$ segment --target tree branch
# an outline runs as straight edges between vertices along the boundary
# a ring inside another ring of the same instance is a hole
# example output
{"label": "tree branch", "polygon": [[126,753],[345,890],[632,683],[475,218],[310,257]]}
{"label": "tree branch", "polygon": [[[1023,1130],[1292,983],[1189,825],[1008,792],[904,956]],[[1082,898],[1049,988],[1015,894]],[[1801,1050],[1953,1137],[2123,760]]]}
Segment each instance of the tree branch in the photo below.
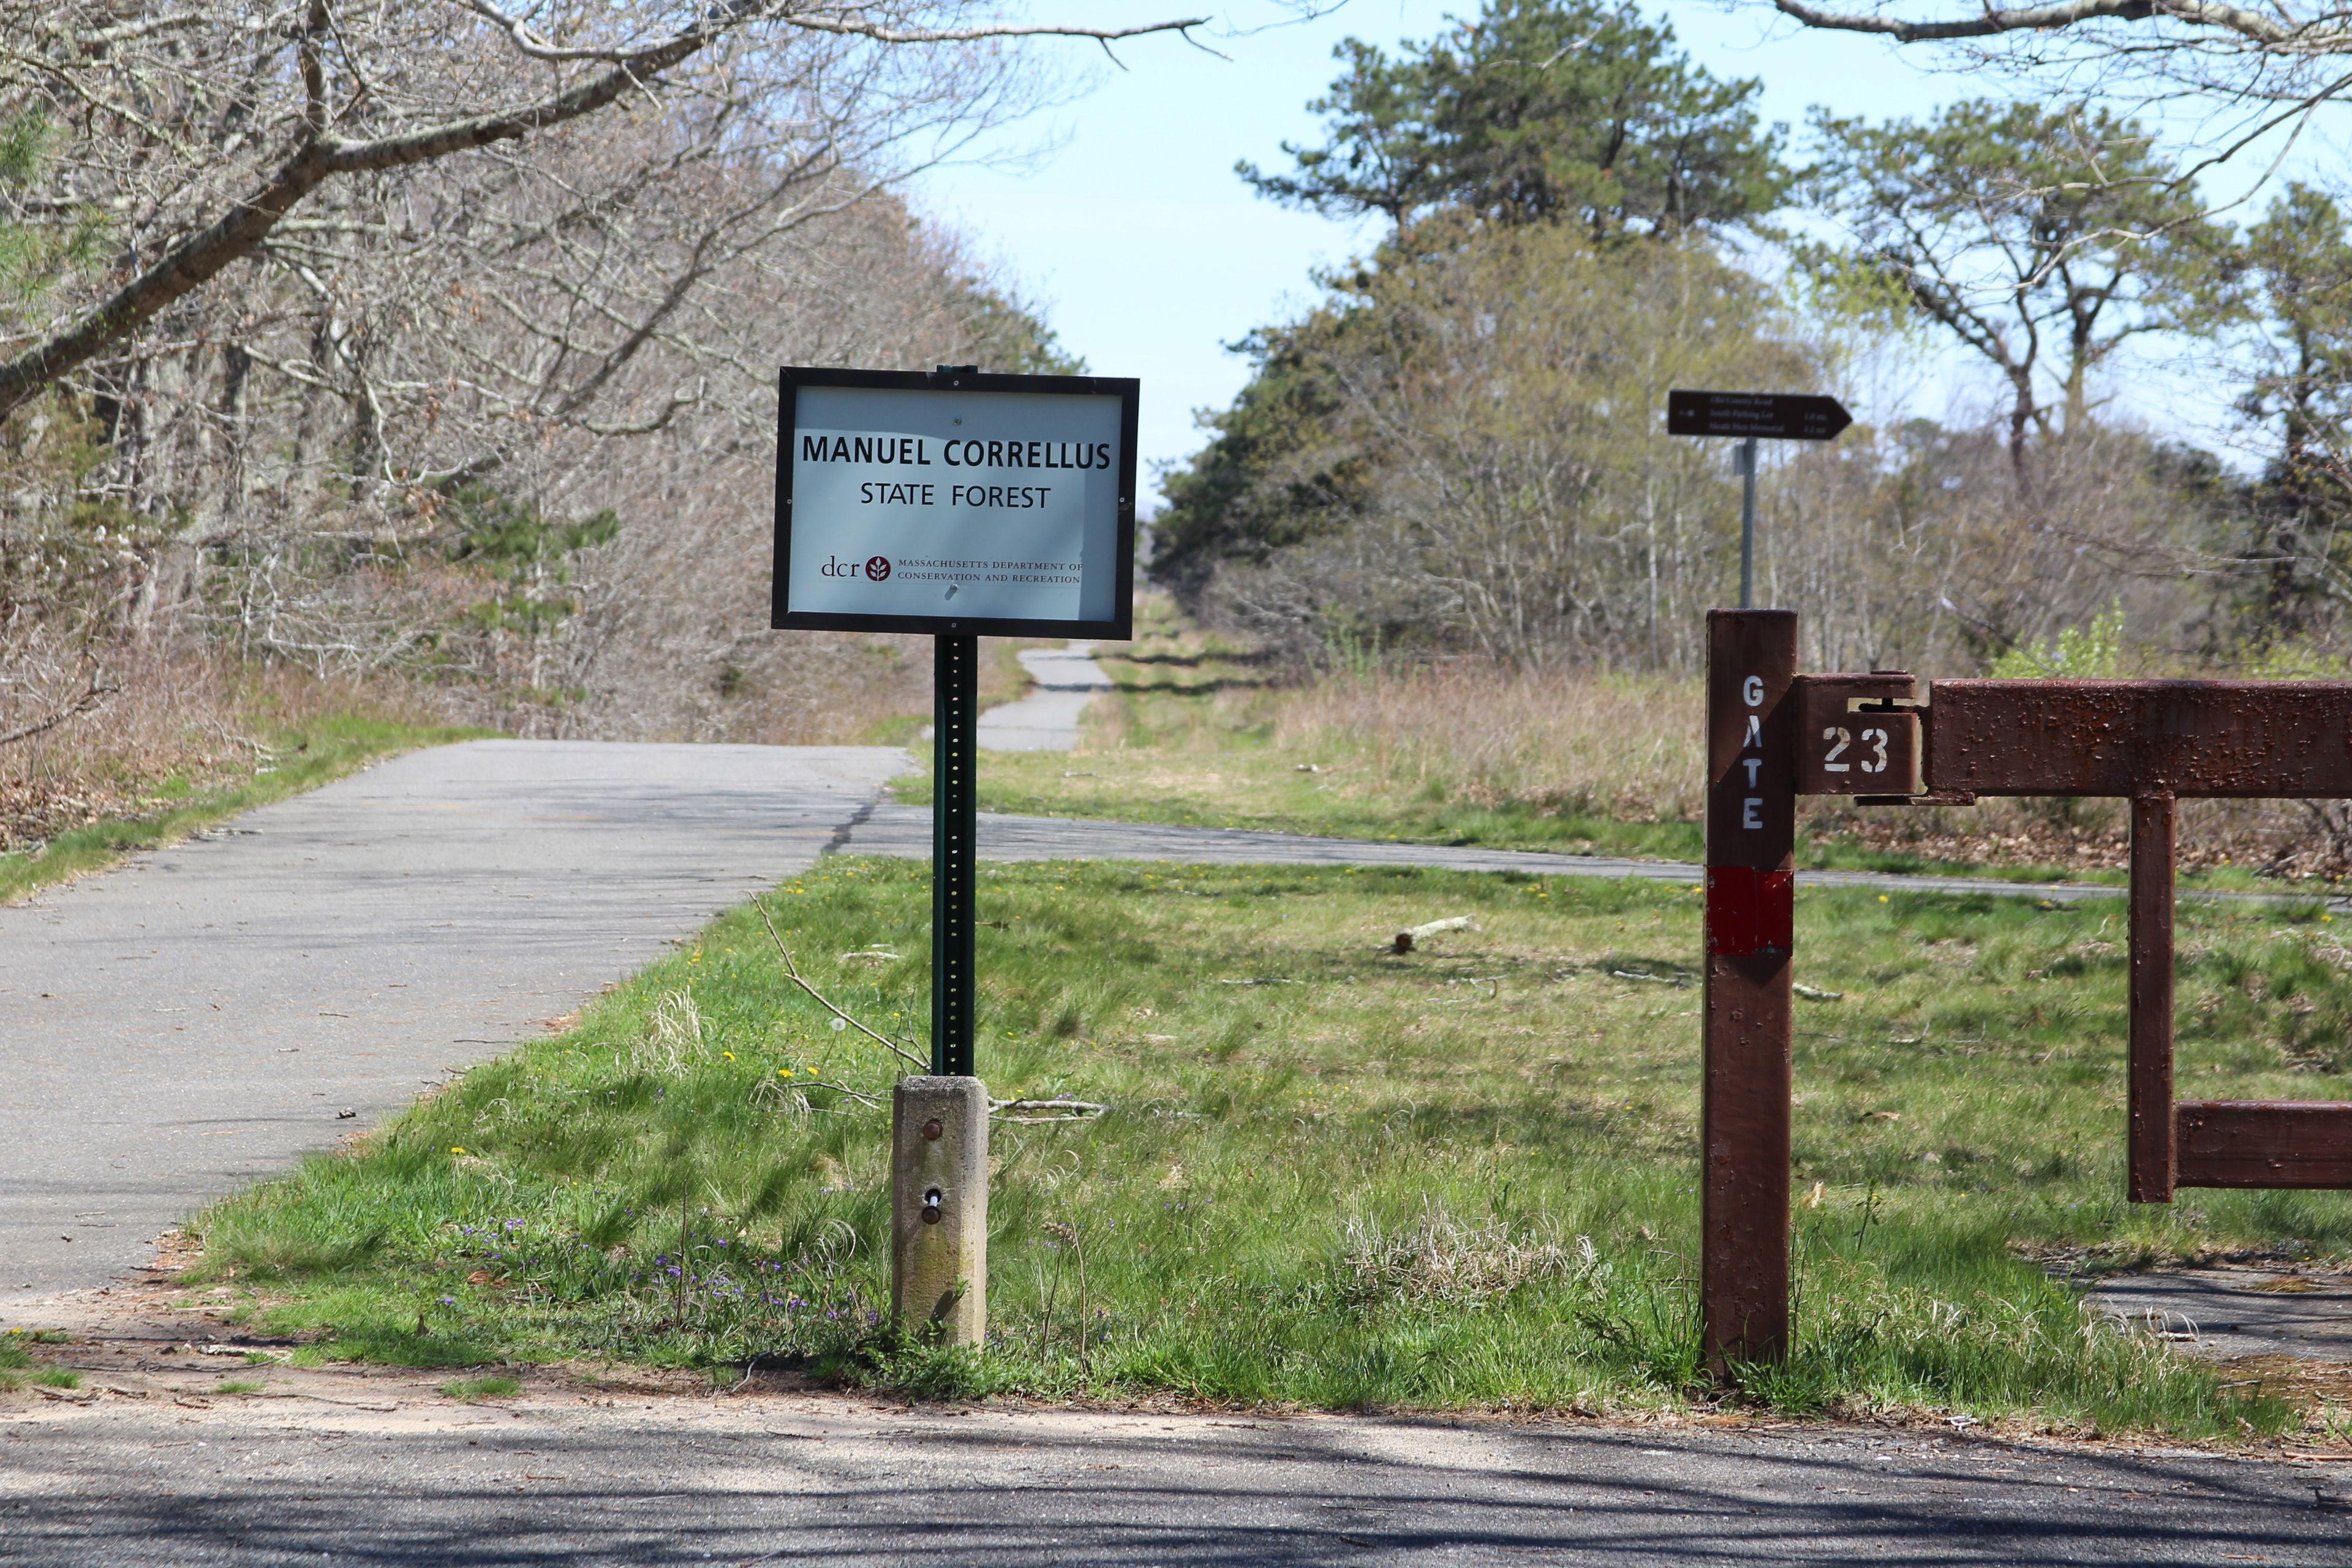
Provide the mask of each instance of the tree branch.
{"label": "tree branch", "polygon": [[517,47],[543,59],[593,58],[609,63],[584,81],[521,108],[451,119],[400,134],[351,142],[333,135],[319,37],[332,25],[325,0],[312,0],[296,44],[304,99],[302,137],[272,174],[214,221],[188,235],[106,299],[0,365],[0,423],[78,367],[136,331],[234,262],[255,254],[287,215],[325,182],[338,176],[412,166],[530,135],[598,111],[649,84],[736,29],[760,20],[814,32],[859,37],[886,44],[948,43],[995,37],[1076,37],[1109,41],[1204,25],[1202,17],[1117,28],[1000,24],[946,29],[895,28],[843,12],[792,14],[772,0],[719,0],[693,26],[661,41],[625,52],[549,51],[524,25],[481,0],[462,1],[500,28]]}
{"label": "tree branch", "polygon": [[781,935],[761,901],[756,897],[751,900],[782,959],[788,979],[845,1025],[855,1027],[921,1072],[929,1072],[930,1065],[837,1006],[817,991],[798,971],[793,953],[782,942]]}
{"label": "tree branch", "polygon": [[120,686],[106,683],[103,666],[92,660],[84,682],[84,689],[76,697],[60,703],[42,718],[0,735],[0,748],[38,736],[99,706],[108,697],[120,692]]}
{"label": "tree branch", "polygon": [[2062,0],[2059,4],[2013,8],[1988,8],[1966,19],[1919,23],[1883,15],[1833,12],[1797,0],[1772,0],[1778,11],[1811,27],[1879,35],[1905,43],[1975,39],[2023,31],[2055,31],[2098,20],[2134,22],[2164,19],[2234,33],[2266,48],[2320,55],[2340,51],[2347,44],[2343,26],[2290,25],[2252,10],[2210,0]]}
{"label": "tree branch", "polygon": [[863,37],[888,44],[915,44],[970,41],[1003,37],[1063,37],[1092,39],[1103,44],[1171,31],[1189,36],[1189,29],[1207,25],[1211,17],[1196,17],[1111,29],[1071,26],[994,24],[948,29],[898,28],[853,18],[804,13],[782,17],[788,25],[808,30]]}

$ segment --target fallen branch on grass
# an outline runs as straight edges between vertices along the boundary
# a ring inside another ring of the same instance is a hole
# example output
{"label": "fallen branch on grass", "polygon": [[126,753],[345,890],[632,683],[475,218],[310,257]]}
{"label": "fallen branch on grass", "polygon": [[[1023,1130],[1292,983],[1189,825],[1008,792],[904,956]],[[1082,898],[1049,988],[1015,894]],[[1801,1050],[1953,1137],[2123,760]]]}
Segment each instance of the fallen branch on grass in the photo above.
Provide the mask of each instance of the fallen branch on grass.
{"label": "fallen branch on grass", "polygon": [[794,1080],[790,1088],[817,1088],[827,1089],[858,1100],[870,1107],[880,1108],[881,1100],[874,1095],[829,1081],[808,1079]]}
{"label": "fallen branch on grass", "polygon": [[1398,931],[1392,940],[1392,952],[1406,954],[1415,950],[1416,944],[1435,934],[1456,931],[1479,929],[1475,916],[1464,915],[1433,921]]}
{"label": "fallen branch on grass", "polygon": [[788,978],[845,1026],[855,1027],[886,1047],[922,1073],[930,1070],[929,1064],[844,1011],[820,994],[798,972],[793,952],[786,947],[762,903],[756,897],[751,900],[781,957]]}
{"label": "fallen branch on grass", "polygon": [[1629,980],[1678,986],[1687,984],[1687,977],[1681,975],[1661,975],[1653,973],[1612,969],[1611,973],[1613,977]]}
{"label": "fallen branch on grass", "polygon": [[[1047,1100],[990,1100],[990,1113],[992,1119],[1016,1123],[1043,1123],[1091,1121],[1106,1113],[1108,1108],[1106,1104],[1078,1100],[1066,1097]],[[1056,1112],[1050,1115],[1030,1114],[1040,1111]]]}
{"label": "fallen branch on grass", "polygon": [[1817,1002],[1832,1002],[1843,999],[1843,993],[1820,989],[1801,984],[1792,984],[1792,990],[1797,996]]}

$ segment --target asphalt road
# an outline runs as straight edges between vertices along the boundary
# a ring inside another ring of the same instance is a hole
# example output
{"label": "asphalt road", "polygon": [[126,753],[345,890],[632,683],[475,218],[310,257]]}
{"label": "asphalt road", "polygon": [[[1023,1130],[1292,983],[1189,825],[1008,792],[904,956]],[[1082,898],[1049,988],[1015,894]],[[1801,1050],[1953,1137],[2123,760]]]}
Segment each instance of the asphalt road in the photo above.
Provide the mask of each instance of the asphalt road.
{"label": "asphalt road", "polygon": [[1926,1565],[2352,1563],[2346,1465],[2242,1461],[2215,1454],[2116,1452],[1857,1428],[1712,1429],[1044,1411],[913,1411],[803,1395],[528,1398],[514,1411],[420,1398],[396,1378],[347,1382],[334,1395],[223,1400],[113,1397],[0,1407],[0,1563],[35,1568],[172,1563],[436,1565],[762,1563],[1031,1565],[1511,1563],[1675,1565],[1879,1563]]}
{"label": "asphalt road", "polygon": [[489,741],[420,752],[240,818],[225,829],[0,910],[0,1306],[100,1282],[146,1259],[150,1241],[194,1208],[407,1105],[423,1086],[534,1033],[755,889],[813,864],[908,761],[897,749],[652,746]]}
{"label": "asphalt road", "polygon": [[2327,1363],[2352,1371],[2352,1276],[2242,1263],[2115,1276],[2101,1281],[2091,1293],[2092,1301],[2113,1315],[2149,1326],[2188,1350],[2223,1358],[2289,1355]]}

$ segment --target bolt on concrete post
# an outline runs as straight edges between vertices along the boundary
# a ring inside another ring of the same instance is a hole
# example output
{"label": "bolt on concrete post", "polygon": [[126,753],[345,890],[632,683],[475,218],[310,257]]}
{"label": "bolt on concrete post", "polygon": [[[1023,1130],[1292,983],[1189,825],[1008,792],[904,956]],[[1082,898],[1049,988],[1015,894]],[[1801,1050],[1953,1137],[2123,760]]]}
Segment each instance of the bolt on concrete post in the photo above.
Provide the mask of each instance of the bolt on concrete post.
{"label": "bolt on concrete post", "polygon": [[967,1076],[909,1076],[898,1082],[894,1096],[892,1172],[892,1309],[895,1321],[910,1335],[935,1335],[950,1345],[979,1345],[984,1339],[988,1183],[988,1096],[982,1079]]}

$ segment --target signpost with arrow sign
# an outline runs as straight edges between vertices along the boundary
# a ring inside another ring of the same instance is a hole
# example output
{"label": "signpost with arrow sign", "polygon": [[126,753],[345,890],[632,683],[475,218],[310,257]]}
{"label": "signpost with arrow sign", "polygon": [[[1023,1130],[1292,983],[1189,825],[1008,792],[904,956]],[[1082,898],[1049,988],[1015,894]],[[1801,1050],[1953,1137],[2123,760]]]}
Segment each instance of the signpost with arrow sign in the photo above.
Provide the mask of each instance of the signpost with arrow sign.
{"label": "signpost with arrow sign", "polygon": [[1741,441],[1738,467],[1743,479],[1743,504],[1739,607],[1752,606],[1755,506],[1759,439],[1832,440],[1852,424],[1852,416],[1835,398],[1826,395],[1672,389],[1668,397],[1667,424],[1669,436],[1737,438]]}

